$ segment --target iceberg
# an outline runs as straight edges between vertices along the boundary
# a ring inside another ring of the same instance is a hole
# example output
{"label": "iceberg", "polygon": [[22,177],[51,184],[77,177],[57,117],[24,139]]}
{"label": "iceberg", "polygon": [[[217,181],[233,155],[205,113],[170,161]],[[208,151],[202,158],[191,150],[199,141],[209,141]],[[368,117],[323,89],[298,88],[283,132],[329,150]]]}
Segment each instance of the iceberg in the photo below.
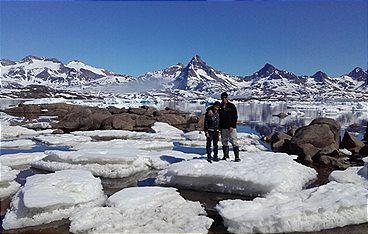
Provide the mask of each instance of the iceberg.
{"label": "iceberg", "polygon": [[192,160],[180,162],[169,165],[167,169],[160,171],[156,179],[156,183],[162,185],[215,192],[236,194],[254,196],[264,195],[268,193],[276,191],[283,192],[299,191],[310,181],[316,179],[318,173],[313,169],[305,166],[294,161],[289,155],[282,153],[263,152],[257,153],[252,153],[240,152],[241,162],[223,161],[209,163],[205,160]]}
{"label": "iceberg", "polygon": [[48,174],[40,174],[31,176],[27,178],[26,183],[17,193],[13,198],[11,202],[11,206],[8,210],[3,220],[3,228],[6,230],[38,225],[43,224],[62,219],[67,218],[74,212],[86,207],[91,207],[100,206],[104,204],[106,200],[101,183],[101,179],[93,177],[90,172],[82,170],[66,170]]}
{"label": "iceberg", "polygon": [[256,198],[252,201],[230,200],[220,201],[216,208],[224,219],[224,223],[230,233],[272,233],[295,232],[309,232],[355,224],[365,223],[368,222],[367,207],[368,190],[353,184],[343,184],[335,182],[331,182],[325,185],[297,192],[283,193],[274,193],[270,194],[264,198]]}
{"label": "iceberg", "polygon": [[70,217],[71,222],[70,229],[72,233],[163,233],[207,233],[213,221],[213,220],[205,216],[206,212],[199,202],[188,201],[181,197],[175,188],[149,187],[134,187],[132,188],[125,188],[109,197],[107,201],[107,207],[99,207],[86,209],[74,214]]}

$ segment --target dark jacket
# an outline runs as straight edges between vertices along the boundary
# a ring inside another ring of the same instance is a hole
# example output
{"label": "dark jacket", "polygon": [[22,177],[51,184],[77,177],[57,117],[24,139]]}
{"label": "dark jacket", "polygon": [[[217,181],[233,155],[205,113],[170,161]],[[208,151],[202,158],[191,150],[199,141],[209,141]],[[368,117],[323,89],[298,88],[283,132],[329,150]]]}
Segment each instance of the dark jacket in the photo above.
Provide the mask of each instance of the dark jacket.
{"label": "dark jacket", "polygon": [[[205,115],[204,126],[204,131],[207,132],[210,130],[211,131],[218,131],[220,128],[220,118],[218,110],[216,113],[214,112],[212,107],[208,107]],[[211,110],[215,113],[214,114],[212,117],[208,116],[208,111]]]}
{"label": "dark jacket", "polygon": [[229,102],[228,102],[225,107],[225,103],[222,102],[221,104],[220,115],[220,128],[223,129],[229,129],[230,127],[235,128],[236,128],[237,122],[238,117],[237,110],[234,104]]}

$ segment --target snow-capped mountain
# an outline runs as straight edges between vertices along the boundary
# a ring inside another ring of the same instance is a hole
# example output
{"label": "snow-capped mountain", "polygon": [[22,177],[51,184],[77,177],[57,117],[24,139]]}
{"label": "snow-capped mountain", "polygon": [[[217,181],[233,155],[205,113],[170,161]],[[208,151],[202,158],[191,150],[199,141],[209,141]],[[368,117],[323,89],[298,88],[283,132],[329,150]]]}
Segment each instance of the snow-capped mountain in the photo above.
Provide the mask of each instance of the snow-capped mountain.
{"label": "snow-capped mountain", "polygon": [[240,87],[241,83],[241,78],[227,74],[219,71],[209,66],[203,61],[199,55],[195,55],[188,64],[175,79],[172,83],[172,88],[174,89],[189,90],[205,92],[219,92],[222,90],[234,90]]}
{"label": "snow-capped mountain", "polygon": [[0,60],[0,67],[1,87],[6,88],[21,88],[30,85],[43,85],[56,88],[92,84],[96,82],[101,85],[112,83],[117,83],[128,82],[135,78],[125,75],[115,74],[106,70],[95,68],[78,61],[73,61],[65,65],[65,64],[54,58],[50,58],[31,56],[27,56],[19,62],[16,62],[8,60]]}
{"label": "snow-capped mountain", "polygon": [[318,71],[310,76],[305,75],[301,76],[290,72],[279,69],[268,63],[257,72],[243,77],[231,75],[217,70],[206,64],[198,54],[191,59],[187,65],[180,63],[161,70],[146,73],[136,78],[131,76],[115,74],[104,69],[96,68],[75,60],[70,62],[66,65],[56,59],[51,59],[42,57],[28,56],[19,62],[7,60],[0,60],[1,77],[1,87],[9,90],[24,87],[28,85],[41,85],[57,89],[69,91],[86,96],[90,94],[96,96],[116,96],[129,93],[145,93],[149,92],[151,96],[163,94],[167,96],[188,98],[193,97],[218,97],[221,92],[226,91],[230,93],[233,98],[244,99],[285,100],[312,100],[316,101],[331,100],[368,100],[368,84],[367,71],[357,67],[350,72],[339,77],[331,77],[322,71]]}

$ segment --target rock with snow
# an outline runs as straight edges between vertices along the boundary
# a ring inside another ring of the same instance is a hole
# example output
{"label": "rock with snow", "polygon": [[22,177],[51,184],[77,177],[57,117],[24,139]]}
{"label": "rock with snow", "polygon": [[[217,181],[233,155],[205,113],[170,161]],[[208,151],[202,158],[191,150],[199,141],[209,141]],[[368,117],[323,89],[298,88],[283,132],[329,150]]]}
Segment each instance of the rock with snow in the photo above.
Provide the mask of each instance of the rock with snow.
{"label": "rock with snow", "polygon": [[65,170],[49,174],[41,174],[28,177],[26,183],[12,199],[11,206],[8,210],[3,220],[3,228],[6,230],[38,225],[43,224],[62,219],[67,218],[73,213],[83,208],[88,207],[100,206],[104,204],[106,198],[104,194],[100,179],[94,178],[90,172],[82,170]]}
{"label": "rock with snow", "polygon": [[[14,180],[19,172],[18,170],[14,170],[9,167],[2,164],[1,163],[0,172],[0,200],[1,200],[8,197],[17,192],[17,191],[20,186],[20,184],[19,184],[15,181]],[[0,159],[2,157],[1,155]]]}
{"label": "rock with snow", "polygon": [[216,207],[223,219],[225,225],[230,233],[273,233],[296,232],[309,232],[355,224],[365,223],[368,222],[367,211],[367,202],[368,190],[362,187],[351,184],[344,184],[333,182],[322,186],[296,192],[284,193],[273,193],[263,198],[256,198],[252,201],[232,200],[221,201]]}
{"label": "rock with snow", "polygon": [[0,142],[1,148],[32,148],[36,143],[34,141],[27,139],[14,139],[16,140],[6,141],[2,141]]}
{"label": "rock with snow", "polygon": [[215,192],[249,195],[255,196],[262,195],[275,191],[286,192],[301,190],[308,182],[316,178],[317,172],[313,169],[302,165],[296,162],[287,154],[266,152],[250,153],[240,152],[241,162],[223,161],[209,163],[205,160],[193,160],[185,161],[169,165],[167,169],[160,171],[156,179],[156,183],[162,185]]}
{"label": "rock with snow", "polygon": [[328,178],[331,181],[335,181],[341,183],[351,183],[365,188],[368,189],[368,164],[367,162],[364,166],[360,167],[350,167],[342,171],[343,170],[336,170],[332,172],[331,173]]}
{"label": "rock with snow", "polygon": [[70,231],[74,233],[143,233],[207,233],[213,221],[213,220],[205,216],[206,212],[199,202],[187,201],[173,188],[149,187],[137,187],[133,188],[126,188],[112,195],[107,201],[107,207],[86,209],[71,216],[71,220]]}
{"label": "rock with snow", "polygon": [[27,165],[42,159],[47,156],[44,152],[35,152],[33,153],[21,153],[9,154],[5,154],[0,156],[0,165],[4,166],[15,167],[22,165]]}

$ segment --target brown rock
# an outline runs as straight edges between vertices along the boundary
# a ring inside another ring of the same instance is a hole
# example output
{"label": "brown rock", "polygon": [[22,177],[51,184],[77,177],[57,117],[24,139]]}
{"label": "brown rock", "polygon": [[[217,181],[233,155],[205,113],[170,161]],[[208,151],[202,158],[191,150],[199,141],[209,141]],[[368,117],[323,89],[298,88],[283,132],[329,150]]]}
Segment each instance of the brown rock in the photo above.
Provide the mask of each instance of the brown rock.
{"label": "brown rock", "polygon": [[350,133],[346,131],[340,145],[340,148],[344,149],[344,148],[354,153],[358,153],[362,147],[364,147],[365,144],[361,141],[356,138],[355,136]]}
{"label": "brown rock", "polygon": [[325,155],[323,155],[319,158],[319,162],[324,165],[338,169],[345,169],[349,167],[350,167],[349,161],[348,163],[344,158],[338,158]]}
{"label": "brown rock", "polygon": [[275,152],[287,152],[288,145],[292,137],[289,135],[282,132],[275,132],[271,137],[271,149]]}

